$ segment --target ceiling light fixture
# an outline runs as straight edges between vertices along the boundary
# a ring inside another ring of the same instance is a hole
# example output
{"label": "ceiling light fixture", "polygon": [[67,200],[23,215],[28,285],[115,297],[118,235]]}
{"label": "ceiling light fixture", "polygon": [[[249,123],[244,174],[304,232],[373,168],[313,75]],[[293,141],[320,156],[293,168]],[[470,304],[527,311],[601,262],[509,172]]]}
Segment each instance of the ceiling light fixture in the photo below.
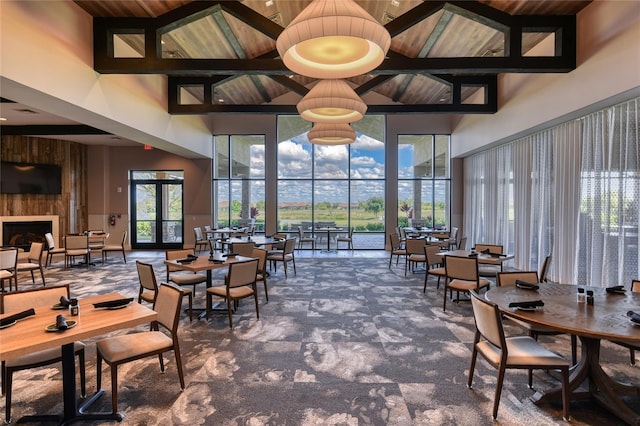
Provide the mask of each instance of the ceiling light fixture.
{"label": "ceiling light fixture", "polygon": [[316,123],[341,123],[343,124],[355,122],[362,119],[368,107],[349,85],[343,80],[321,80],[309,91],[297,105],[297,109],[301,117],[306,120]]}
{"label": "ceiling light fixture", "polygon": [[388,31],[353,0],[315,0],[294,19],[278,37],[276,47],[286,67],[301,75],[319,79],[347,78],[367,73],[381,64],[390,46],[391,39]]}
{"label": "ceiling light fixture", "polygon": [[341,145],[350,144],[354,142],[357,136],[356,133],[349,124],[334,124],[318,123],[308,132],[307,136],[310,142],[317,145]]}

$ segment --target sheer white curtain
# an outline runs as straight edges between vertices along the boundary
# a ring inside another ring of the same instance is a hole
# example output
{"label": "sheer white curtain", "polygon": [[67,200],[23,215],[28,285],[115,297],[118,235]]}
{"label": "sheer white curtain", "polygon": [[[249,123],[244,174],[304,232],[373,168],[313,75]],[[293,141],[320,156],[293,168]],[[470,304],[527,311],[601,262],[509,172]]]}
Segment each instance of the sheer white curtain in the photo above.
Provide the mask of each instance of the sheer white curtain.
{"label": "sheer white curtain", "polygon": [[640,219],[640,155],[638,122],[640,117],[638,98],[589,115],[466,158],[464,162],[465,190],[464,225],[472,244],[483,242],[502,244],[515,255],[514,266],[518,269],[539,269],[546,256],[551,253],[553,259],[548,277],[553,281],[601,286],[628,284],[631,279],[640,277],[639,235]]}
{"label": "sheer white curtain", "polygon": [[639,114],[638,99],[583,117],[584,145],[582,156],[581,185],[581,212],[579,226],[579,255],[576,260],[579,281],[602,286],[619,285],[628,285],[631,279],[639,277],[638,237],[640,196],[639,173],[640,168],[638,128]]}

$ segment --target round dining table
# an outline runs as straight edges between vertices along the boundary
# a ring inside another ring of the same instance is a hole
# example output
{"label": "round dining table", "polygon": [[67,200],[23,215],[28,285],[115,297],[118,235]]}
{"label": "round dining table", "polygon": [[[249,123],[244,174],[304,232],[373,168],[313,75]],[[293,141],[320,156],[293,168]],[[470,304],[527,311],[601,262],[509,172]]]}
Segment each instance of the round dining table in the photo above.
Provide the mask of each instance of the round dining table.
{"label": "round dining table", "polygon": [[[629,424],[640,425],[640,414],[631,409],[620,397],[622,394],[640,396],[640,388],[634,385],[620,383],[609,376],[603,369],[600,363],[601,340],[620,341],[640,345],[640,325],[631,322],[626,312],[633,311],[640,314],[640,294],[627,291],[623,294],[606,292],[605,288],[581,287],[594,292],[593,304],[577,301],[577,289],[581,286],[551,283],[541,283],[538,290],[524,289],[513,286],[506,286],[494,288],[485,293],[486,299],[496,304],[505,315],[537,325],[548,327],[564,333],[577,335],[581,342],[581,358],[572,369],[569,381],[569,390],[572,399],[590,397],[612,413]],[[545,392],[537,392],[533,397],[534,402],[539,403],[550,400],[561,400],[561,387],[557,387]],[[524,302],[542,300],[545,305],[534,310],[521,310],[508,306],[513,302]]]}

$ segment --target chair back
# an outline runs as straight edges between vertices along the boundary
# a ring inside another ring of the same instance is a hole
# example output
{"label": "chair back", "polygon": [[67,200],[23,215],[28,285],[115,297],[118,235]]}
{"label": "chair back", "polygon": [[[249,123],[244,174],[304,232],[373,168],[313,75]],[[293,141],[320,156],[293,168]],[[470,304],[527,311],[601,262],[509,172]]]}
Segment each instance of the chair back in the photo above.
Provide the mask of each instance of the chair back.
{"label": "chair back", "polygon": [[298,226],[298,234],[300,239],[303,239],[304,237],[304,232],[301,226]]}
{"label": "chair back", "polygon": [[[166,250],[165,255],[166,260],[173,260],[186,258],[188,254],[193,255],[195,254],[194,249],[180,249],[176,250]],[[170,272],[174,272],[176,271],[183,270],[179,266],[166,264],[165,263],[167,276],[167,281],[169,280],[169,276]]]}
{"label": "chair back", "polygon": [[18,248],[9,248],[7,249],[0,249],[0,269],[5,270],[15,270],[17,264],[18,254]]}
{"label": "chair back", "polygon": [[252,242],[235,242],[231,244],[231,251],[245,257],[252,257],[252,252],[256,245]]}
{"label": "chair back", "polygon": [[457,242],[457,237],[459,229],[458,227],[452,227],[451,229],[450,238],[452,241]]}
{"label": "chair back", "polygon": [[445,256],[445,269],[447,277],[452,280],[456,279],[468,281],[478,281],[479,277],[478,270],[478,261],[477,257]]}
{"label": "chair back", "polygon": [[291,239],[287,239],[284,246],[284,255],[291,254],[293,254],[295,249],[295,242],[296,242],[295,238],[289,238]]}
{"label": "chair back", "polygon": [[545,259],[541,268],[540,273],[540,282],[547,282],[547,276],[552,258],[552,256],[548,255]]}
{"label": "chair back", "polygon": [[391,250],[397,250],[401,248],[401,243],[399,235],[396,233],[392,233],[390,234],[389,235],[389,242]]}
{"label": "chair back", "polygon": [[268,254],[267,250],[262,249],[260,248],[254,247],[250,256],[250,257],[257,258],[258,260],[258,273],[263,274],[265,274],[266,270],[266,262]]}
{"label": "chair back", "polygon": [[20,312],[27,309],[45,306],[49,308],[54,305],[59,303],[61,296],[70,298],[70,291],[68,283],[63,285],[37,288],[7,293],[0,293],[0,313]]}
{"label": "chair back", "polygon": [[459,241],[457,247],[458,250],[464,250],[466,249],[467,237],[462,237]]}
{"label": "chair back", "polygon": [[405,248],[407,255],[417,254],[422,255],[424,254],[425,240],[423,239],[410,239],[406,239]]}
{"label": "chair back", "polygon": [[29,252],[28,257],[29,262],[40,263],[43,251],[44,245],[42,242],[32,242],[31,245]]}
{"label": "chair back", "polygon": [[200,241],[204,239],[203,236],[203,232],[201,228],[199,227],[194,227],[194,233],[196,241]]}
{"label": "chair back", "polygon": [[88,250],[89,246],[89,239],[88,235],[67,235],[65,239],[65,249],[70,250],[79,250],[84,249]]}
{"label": "chair back", "polygon": [[140,295],[145,290],[153,292],[154,295],[157,299],[158,287],[156,277],[153,268],[151,264],[144,263],[137,260],[136,264],[140,285]]}
{"label": "chair back", "polygon": [[355,230],[355,227],[352,226],[349,231],[349,238],[352,238]]}
{"label": "chair back", "polygon": [[489,253],[494,254],[503,254],[503,247],[502,245],[482,244],[476,244],[474,249],[478,252],[481,252],[487,249],[489,250]]}
{"label": "chair back", "polygon": [[518,271],[516,272],[500,272],[496,274],[496,282],[497,286],[515,286],[517,281],[522,281],[527,283],[534,284],[539,283],[538,275],[536,271]]}
{"label": "chair back", "polygon": [[55,242],[52,234],[50,233],[45,233],[45,239],[47,243],[47,246],[48,250],[54,249],[55,247]]}
{"label": "chair back", "polygon": [[226,283],[229,288],[251,285],[255,284],[258,270],[259,260],[257,259],[252,259],[250,260],[231,263],[229,266],[229,272],[226,277]]}
{"label": "chair back", "polygon": [[171,284],[163,283],[158,290],[156,299],[154,303],[153,309],[158,313],[157,322],[167,329],[171,331],[173,338],[177,336],[177,330],[179,322],[182,300],[184,295],[183,290],[178,287]]}
{"label": "chair back", "polygon": [[450,237],[450,233],[446,231],[440,231],[436,232],[432,232],[432,237],[442,240],[448,240]]}
{"label": "chair back", "polygon": [[424,251],[426,262],[428,266],[435,265],[442,263],[443,258],[437,255],[440,251],[440,246],[436,245],[424,245]]}
{"label": "chair back", "polygon": [[124,250],[124,246],[125,246],[128,233],[129,232],[125,230],[123,233],[122,237],[121,244]]}
{"label": "chair back", "polygon": [[640,292],[640,280],[632,280],[631,289],[632,292]]}
{"label": "chair back", "polygon": [[503,327],[500,312],[496,305],[484,299],[476,292],[472,290],[470,292],[475,323],[477,331],[490,343],[501,350],[506,350],[506,345]]}

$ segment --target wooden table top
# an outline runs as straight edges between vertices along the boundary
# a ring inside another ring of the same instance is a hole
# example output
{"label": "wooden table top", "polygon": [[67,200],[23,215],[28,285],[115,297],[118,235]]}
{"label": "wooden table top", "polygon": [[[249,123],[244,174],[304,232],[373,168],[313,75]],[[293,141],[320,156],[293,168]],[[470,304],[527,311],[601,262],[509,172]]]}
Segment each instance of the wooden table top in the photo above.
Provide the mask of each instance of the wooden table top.
{"label": "wooden table top", "polygon": [[190,263],[180,263],[175,260],[165,260],[165,263],[185,270],[195,271],[196,272],[228,267],[229,264],[252,259],[252,258],[243,256],[229,257],[225,257],[220,253],[214,253],[213,256],[214,261],[209,261],[209,255],[198,256],[197,259]]}
{"label": "wooden table top", "polygon": [[[498,265],[512,259],[514,259],[514,255],[502,255],[499,257],[492,256],[488,254],[484,254],[478,253],[478,262],[485,264],[494,264]],[[451,250],[437,253],[438,256],[448,256],[467,257],[474,252],[466,250]]]}
{"label": "wooden table top", "polygon": [[[124,298],[119,293],[113,293],[79,299],[80,307],[80,315],[73,317],[69,315],[67,310],[55,310],[48,306],[34,307],[36,315],[20,320],[14,325],[0,330],[0,360],[4,360],[34,352],[75,342],[84,339],[97,336],[121,329],[128,328],[153,321],[157,318],[157,313],[143,305],[133,302],[125,308],[112,310],[94,308],[93,303]],[[79,322],[76,326],[65,331],[51,332],[46,331],[45,327],[56,322],[57,314],[63,314],[68,320],[73,320]]]}
{"label": "wooden table top", "polygon": [[[538,291],[521,289],[514,286],[506,286],[493,288],[486,293],[485,297],[492,302],[496,303],[505,314],[534,324],[546,326],[559,331],[597,339],[618,340],[640,343],[640,327],[632,324],[626,314],[630,310],[640,313],[640,294],[628,291],[624,294],[609,294],[602,288],[583,287],[594,292],[594,305],[588,305],[584,303],[578,303],[576,295],[578,286],[572,285],[548,283],[541,283]],[[510,302],[542,300],[545,306],[535,311],[523,311],[508,307]]]}

